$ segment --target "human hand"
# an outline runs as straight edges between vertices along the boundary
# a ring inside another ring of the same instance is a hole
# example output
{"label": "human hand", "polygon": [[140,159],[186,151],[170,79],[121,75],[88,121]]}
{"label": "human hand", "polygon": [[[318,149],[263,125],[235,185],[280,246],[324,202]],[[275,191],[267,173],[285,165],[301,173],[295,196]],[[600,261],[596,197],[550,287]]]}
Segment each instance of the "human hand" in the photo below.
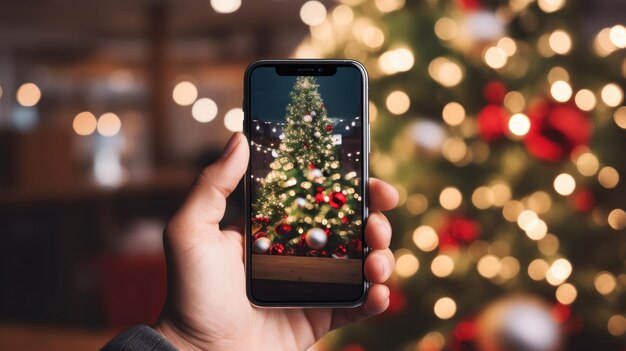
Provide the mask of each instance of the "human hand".
{"label": "human hand", "polygon": [[367,299],[361,307],[349,309],[314,308],[308,309],[263,309],[251,305],[246,295],[243,238],[240,232],[229,230],[220,230],[219,223],[224,214],[227,196],[232,192],[245,173],[248,164],[249,150],[245,137],[237,132],[230,139],[221,158],[203,170],[183,205],[167,225],[164,235],[168,272],[168,293],[166,303],[155,329],[180,350],[305,350],[329,331],[345,325],[383,312],[389,304],[389,289],[383,284],[393,271],[394,261],[392,253],[388,248],[391,240],[391,227],[385,216],[378,211],[392,209],[398,202],[398,193],[392,186],[373,178],[369,179],[370,214],[365,231],[365,241],[372,250],[366,258],[364,269],[366,279],[371,282]]}

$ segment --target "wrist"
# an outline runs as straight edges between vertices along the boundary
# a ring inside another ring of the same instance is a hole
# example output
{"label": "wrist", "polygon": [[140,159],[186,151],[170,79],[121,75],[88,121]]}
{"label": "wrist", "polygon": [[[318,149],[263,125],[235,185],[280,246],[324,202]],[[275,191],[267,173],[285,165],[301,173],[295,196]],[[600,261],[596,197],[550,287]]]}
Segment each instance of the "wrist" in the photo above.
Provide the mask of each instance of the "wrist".
{"label": "wrist", "polygon": [[193,340],[193,337],[184,332],[167,318],[161,318],[152,328],[158,333],[165,339],[179,350],[202,350],[202,348],[198,346],[197,342]]}

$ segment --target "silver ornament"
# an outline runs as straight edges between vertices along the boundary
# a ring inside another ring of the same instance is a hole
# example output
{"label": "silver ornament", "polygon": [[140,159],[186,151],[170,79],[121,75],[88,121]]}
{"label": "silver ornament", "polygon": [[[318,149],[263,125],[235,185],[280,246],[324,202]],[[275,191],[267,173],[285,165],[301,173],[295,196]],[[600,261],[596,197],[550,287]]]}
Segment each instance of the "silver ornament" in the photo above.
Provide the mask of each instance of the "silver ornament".
{"label": "silver ornament", "polygon": [[316,112],[314,111],[312,111],[311,114],[311,116],[316,116]]}
{"label": "silver ornament", "polygon": [[299,197],[294,200],[294,204],[299,208],[303,208],[305,207],[307,202],[304,198]]}
{"label": "silver ornament", "polygon": [[259,238],[253,242],[252,247],[252,252],[256,254],[266,254],[268,253],[272,243],[270,239],[266,237],[261,237]]}
{"label": "silver ornament", "polygon": [[307,231],[306,236],[306,242],[309,247],[313,249],[320,249],[326,246],[327,238],[326,234],[324,230],[316,227],[311,229]]}
{"label": "silver ornament", "polygon": [[313,180],[319,178],[323,176],[323,174],[321,170],[317,169],[314,169],[310,171],[308,175],[308,178]]}
{"label": "silver ornament", "polygon": [[317,138],[321,137],[321,133],[320,132],[316,132],[315,131],[314,136]]}
{"label": "silver ornament", "polygon": [[312,118],[310,114],[309,116],[308,114],[304,116],[303,119],[305,122],[310,123],[312,122]]}

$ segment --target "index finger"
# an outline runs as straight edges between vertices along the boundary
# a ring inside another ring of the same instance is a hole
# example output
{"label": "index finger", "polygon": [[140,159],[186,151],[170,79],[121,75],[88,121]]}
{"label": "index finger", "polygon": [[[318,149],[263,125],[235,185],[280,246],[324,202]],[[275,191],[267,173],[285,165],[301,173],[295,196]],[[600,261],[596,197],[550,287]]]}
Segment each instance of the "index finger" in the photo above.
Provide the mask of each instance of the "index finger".
{"label": "index finger", "polygon": [[369,203],[370,211],[386,210],[390,210],[394,208],[398,204],[399,196],[398,192],[394,187],[387,183],[378,179],[374,178],[369,178]]}

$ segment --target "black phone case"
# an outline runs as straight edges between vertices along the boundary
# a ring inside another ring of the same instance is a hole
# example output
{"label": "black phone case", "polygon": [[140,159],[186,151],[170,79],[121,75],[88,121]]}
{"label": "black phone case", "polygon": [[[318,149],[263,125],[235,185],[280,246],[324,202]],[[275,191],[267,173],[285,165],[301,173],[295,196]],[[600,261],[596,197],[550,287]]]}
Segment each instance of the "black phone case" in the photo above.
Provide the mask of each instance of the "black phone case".
{"label": "black phone case", "polygon": [[[362,177],[364,181],[363,192],[363,201],[364,205],[362,210],[363,226],[363,244],[362,271],[364,272],[364,263],[369,251],[369,247],[365,241],[364,234],[368,216],[369,200],[368,192],[369,184],[369,158],[370,154],[368,96],[368,76],[365,67],[360,63],[354,60],[332,59],[277,59],[275,60],[259,60],[252,63],[247,67],[244,76],[244,97],[243,101],[244,121],[244,133],[249,140],[251,133],[250,105],[249,107],[251,73],[257,68],[263,66],[282,64],[293,65],[327,65],[331,66],[346,65],[355,67],[361,72],[362,78],[363,126],[363,137],[362,150],[363,154],[367,153],[367,157],[363,157],[363,170]],[[369,284],[363,274],[362,283],[363,288],[360,297],[352,301],[328,301],[274,302],[259,301],[253,295],[251,289],[251,245],[250,241],[251,225],[251,201],[250,186],[251,163],[249,163],[244,182],[245,204],[245,229],[244,236],[246,279],[246,293],[249,300],[254,306],[261,307],[299,308],[305,307],[310,308],[322,308],[326,307],[341,308],[353,308],[362,305],[366,299],[369,288]],[[251,145],[248,139],[250,149]]]}

